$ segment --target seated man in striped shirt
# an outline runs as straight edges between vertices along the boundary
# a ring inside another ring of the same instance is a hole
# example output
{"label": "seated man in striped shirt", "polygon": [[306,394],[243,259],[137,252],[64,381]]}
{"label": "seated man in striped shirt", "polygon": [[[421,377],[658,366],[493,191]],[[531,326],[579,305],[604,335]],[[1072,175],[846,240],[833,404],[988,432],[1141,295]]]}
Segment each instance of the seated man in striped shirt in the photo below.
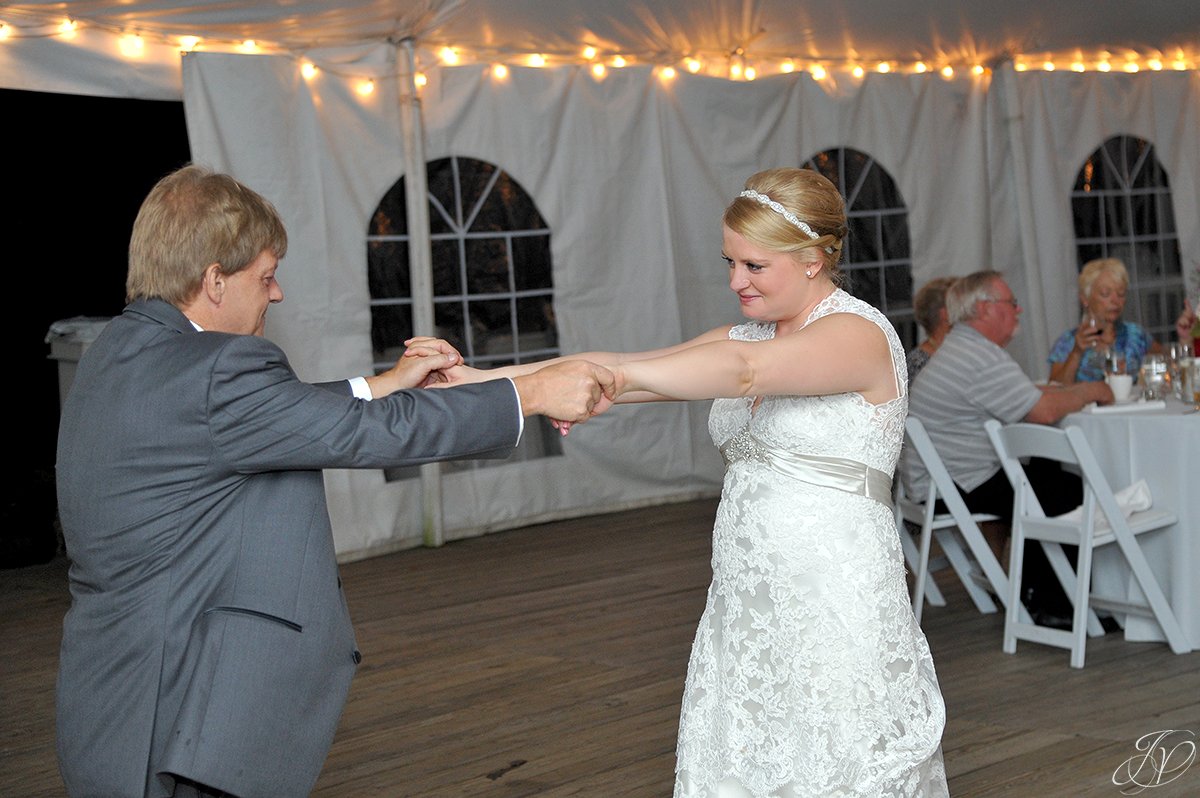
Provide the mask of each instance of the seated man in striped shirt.
{"label": "seated man in striped shirt", "polygon": [[[1017,332],[1021,309],[1010,287],[997,271],[980,271],[960,279],[947,291],[946,305],[952,329],[911,386],[909,412],[920,418],[970,510],[996,514],[1007,522],[985,525],[984,533],[1001,563],[1012,513],[1013,492],[982,424],[991,417],[1008,424],[1019,421],[1052,424],[1092,402],[1110,404],[1114,397],[1105,382],[1085,382],[1064,386],[1036,386],[1004,348]],[[1078,476],[1063,472],[1056,464],[1035,461],[1027,468],[1034,490],[1048,516],[1070,511],[1081,503],[1082,491]],[[922,496],[928,489],[928,476],[918,458],[904,457],[902,476],[910,496]],[[1045,568],[1043,563],[1025,563],[1031,579]],[[1039,546],[1027,548],[1034,558],[1044,558]],[[1056,583],[1047,590],[1057,598]]]}

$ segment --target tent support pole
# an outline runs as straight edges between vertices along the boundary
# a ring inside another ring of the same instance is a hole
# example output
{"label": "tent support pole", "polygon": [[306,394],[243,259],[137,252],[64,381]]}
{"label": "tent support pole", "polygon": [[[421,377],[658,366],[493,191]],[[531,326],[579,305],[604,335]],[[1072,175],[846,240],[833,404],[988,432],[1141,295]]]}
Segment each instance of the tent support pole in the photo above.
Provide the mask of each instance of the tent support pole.
{"label": "tent support pole", "polygon": [[[398,60],[398,87],[401,110],[400,116],[404,148],[406,215],[409,243],[409,260],[414,334],[420,336],[436,336],[433,308],[432,259],[427,194],[428,190],[424,146],[424,134],[420,101],[416,86],[415,51],[413,38],[406,37],[398,43],[403,55]],[[422,494],[422,523],[423,541],[426,546],[436,547],[444,543],[441,480],[441,468],[439,462],[420,466]]]}
{"label": "tent support pole", "polygon": [[1013,63],[1010,59],[999,68],[1006,109],[1006,124],[1012,155],[1015,200],[1020,228],[1020,239],[1025,281],[1029,304],[1027,318],[1033,340],[1040,346],[1042,342],[1049,340],[1047,332],[1047,319],[1042,271],[1039,267],[1037,225],[1029,179],[1029,165],[1022,132],[1022,118],[1016,71]]}

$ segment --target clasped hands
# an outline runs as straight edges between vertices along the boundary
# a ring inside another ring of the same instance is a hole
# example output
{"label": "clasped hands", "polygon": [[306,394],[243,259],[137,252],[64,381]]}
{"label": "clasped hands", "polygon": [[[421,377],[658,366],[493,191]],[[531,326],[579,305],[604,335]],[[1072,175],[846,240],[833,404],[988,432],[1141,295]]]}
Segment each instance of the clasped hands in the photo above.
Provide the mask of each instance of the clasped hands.
{"label": "clasped hands", "polygon": [[[611,407],[618,394],[618,377],[607,368],[585,360],[568,360],[553,363],[531,372],[512,376],[525,415],[541,414],[550,418],[553,425],[565,437],[573,424],[583,422]],[[504,375],[466,366],[460,352],[443,339],[420,336],[405,340],[406,349],[393,368],[376,378],[387,378],[394,390],[405,388],[443,388],[490,380]]]}

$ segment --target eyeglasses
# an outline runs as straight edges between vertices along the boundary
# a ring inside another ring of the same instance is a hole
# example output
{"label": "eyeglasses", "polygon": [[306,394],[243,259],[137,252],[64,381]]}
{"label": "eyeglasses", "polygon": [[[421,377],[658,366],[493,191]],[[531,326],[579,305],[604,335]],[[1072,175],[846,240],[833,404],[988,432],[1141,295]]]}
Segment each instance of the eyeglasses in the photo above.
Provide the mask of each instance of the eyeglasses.
{"label": "eyeglasses", "polygon": [[1014,297],[1000,299],[994,298],[988,298],[981,301],[985,302],[1006,303],[1010,304],[1014,308],[1019,308],[1019,303],[1015,297]]}

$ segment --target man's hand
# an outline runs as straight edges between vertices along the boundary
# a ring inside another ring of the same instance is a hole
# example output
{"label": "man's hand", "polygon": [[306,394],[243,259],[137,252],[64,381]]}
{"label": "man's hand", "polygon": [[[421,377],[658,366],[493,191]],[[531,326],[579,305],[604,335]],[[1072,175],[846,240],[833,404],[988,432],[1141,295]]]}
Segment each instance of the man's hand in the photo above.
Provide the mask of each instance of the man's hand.
{"label": "man's hand", "polygon": [[1105,405],[1112,404],[1115,400],[1114,395],[1109,385],[1103,381],[1095,381],[1097,382],[1083,383],[1086,392],[1085,397],[1085,405],[1093,401],[1100,405]]}
{"label": "man's hand", "polygon": [[445,380],[442,370],[459,366],[463,361],[462,356],[453,346],[441,339],[425,337],[406,340],[406,350],[391,369],[378,375],[366,378],[373,397],[378,398],[402,389],[425,387]]}
{"label": "man's hand", "polygon": [[608,408],[616,396],[615,377],[608,369],[588,361],[573,360],[553,364],[530,374],[512,378],[521,402],[523,413],[527,416],[537,414],[545,415],[559,422],[582,423]]}

